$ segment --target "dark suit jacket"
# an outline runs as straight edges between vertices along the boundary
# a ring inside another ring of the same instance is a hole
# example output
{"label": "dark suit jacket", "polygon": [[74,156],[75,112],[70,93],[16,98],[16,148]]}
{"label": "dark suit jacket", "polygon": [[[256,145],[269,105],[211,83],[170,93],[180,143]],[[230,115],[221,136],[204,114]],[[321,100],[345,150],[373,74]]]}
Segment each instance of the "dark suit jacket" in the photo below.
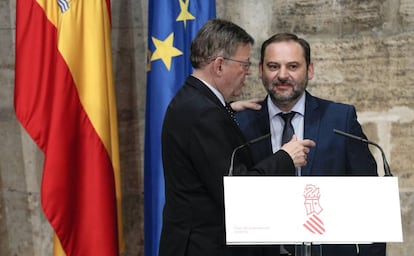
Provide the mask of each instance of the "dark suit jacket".
{"label": "dark suit jacket", "polygon": [[[223,178],[228,173],[232,151],[237,147],[245,143],[245,138],[237,125],[227,112],[217,97],[199,80],[194,77],[190,76],[171,102],[167,110],[162,129],[162,152],[165,180],[165,191],[166,201],[163,213],[163,224],[160,245],[160,256],[209,255],[263,255],[255,252],[261,248],[245,247],[230,247],[225,245]],[[280,151],[273,155],[254,165],[249,150],[240,150],[237,157],[234,170],[235,174],[248,175],[266,174],[277,175],[276,169],[283,173],[294,172],[293,161],[285,151]]]}
{"label": "dark suit jacket", "polygon": [[[315,97],[306,92],[305,112],[304,121],[304,138],[312,140],[316,142],[316,146],[310,149],[307,160],[307,165],[302,168],[302,176],[377,176],[377,168],[375,160],[369,150],[368,145],[336,134],[332,130],[336,129],[365,138],[366,138],[357,119],[355,108],[353,106],[325,100]],[[261,102],[262,108],[260,111],[248,110],[238,113],[237,116],[241,129],[248,140],[261,136],[270,132],[270,126],[267,103],[267,99]],[[356,245],[336,245],[334,246],[323,246],[323,256],[351,256],[356,255]],[[271,144],[271,139],[251,145],[255,161],[259,161],[272,153]],[[385,244],[376,244],[372,246],[360,245],[360,255],[378,256],[385,255]]]}

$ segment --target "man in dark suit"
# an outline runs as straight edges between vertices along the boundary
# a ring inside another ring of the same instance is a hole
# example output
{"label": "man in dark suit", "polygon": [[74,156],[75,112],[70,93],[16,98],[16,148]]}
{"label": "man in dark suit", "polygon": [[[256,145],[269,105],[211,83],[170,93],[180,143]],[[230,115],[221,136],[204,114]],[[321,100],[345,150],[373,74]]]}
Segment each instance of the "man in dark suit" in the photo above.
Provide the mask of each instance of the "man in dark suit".
{"label": "man in dark suit", "polygon": [[[306,138],[316,142],[316,146],[311,149],[307,157],[307,165],[297,169],[297,175],[308,176],[377,176],[377,170],[376,163],[366,144],[334,134],[333,129],[341,130],[354,135],[366,138],[358,121],[355,108],[350,105],[337,103],[312,96],[306,89],[309,80],[313,78],[314,72],[314,67],[311,61],[310,48],[308,42],[292,34],[285,33],[272,36],[262,44],[259,68],[259,75],[268,94],[264,101],[258,104],[262,105],[260,110],[246,110],[237,114],[237,119],[244,134],[248,140],[271,132],[271,139],[252,145],[254,161],[260,161],[279,149],[282,144],[282,136],[286,121],[280,115],[293,112],[291,122],[295,135],[300,139]],[[385,243],[369,245],[326,245],[313,247],[313,255],[319,255],[322,249],[322,256],[353,256],[357,255],[374,256],[385,256]],[[287,255],[291,255],[295,252],[286,245],[287,251],[282,251]]]}
{"label": "man in dark suit", "polygon": [[[163,213],[163,222],[159,256],[230,255],[264,255],[267,248],[226,246],[225,240],[223,178],[228,173],[232,151],[246,141],[235,120],[225,107],[230,98],[240,94],[246,75],[251,75],[249,59],[253,38],[238,26],[230,22],[218,19],[214,19],[206,23],[191,44],[191,62],[195,70],[170,103],[164,120],[162,132],[162,155],[164,168],[166,201]],[[306,165],[306,155],[310,146],[314,146],[313,141],[307,140],[299,141],[294,139],[272,155],[270,154],[260,162],[254,163],[249,150],[239,150],[234,163],[234,174],[251,175],[292,175],[296,167]]]}

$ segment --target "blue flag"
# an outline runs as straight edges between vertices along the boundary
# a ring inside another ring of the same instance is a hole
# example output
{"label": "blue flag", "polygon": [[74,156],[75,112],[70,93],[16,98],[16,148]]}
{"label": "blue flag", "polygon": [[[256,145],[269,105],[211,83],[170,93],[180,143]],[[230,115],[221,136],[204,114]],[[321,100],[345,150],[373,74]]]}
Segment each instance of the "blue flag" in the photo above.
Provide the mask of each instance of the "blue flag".
{"label": "blue flag", "polygon": [[165,200],[164,195],[164,180],[161,155],[161,129],[166,109],[170,101],[184,82],[186,78],[192,71],[190,60],[190,44],[200,28],[210,19],[215,17],[215,0],[149,0],[148,45],[147,82],[146,115],[145,140],[144,179],[144,246],[145,256],[157,256],[162,223],[162,212]]}

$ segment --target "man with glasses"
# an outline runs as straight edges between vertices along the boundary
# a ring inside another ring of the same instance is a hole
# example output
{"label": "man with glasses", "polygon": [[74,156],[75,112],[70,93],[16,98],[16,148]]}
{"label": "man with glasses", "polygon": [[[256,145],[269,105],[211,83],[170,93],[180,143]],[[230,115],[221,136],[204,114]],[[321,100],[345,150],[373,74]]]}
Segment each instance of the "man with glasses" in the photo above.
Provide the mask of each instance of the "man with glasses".
{"label": "man with glasses", "polygon": [[248,72],[252,63],[249,61],[245,61],[237,60],[229,58],[224,58],[223,56],[223,59],[236,62],[241,64],[241,65],[244,69],[247,73]]}
{"label": "man with glasses", "polygon": [[[278,251],[266,251],[269,247],[226,246],[225,239],[224,212],[223,177],[228,173],[232,151],[246,142],[238,126],[225,106],[232,97],[240,94],[246,77],[251,74],[249,59],[253,38],[237,25],[225,20],[215,19],[206,23],[191,44],[191,62],[195,70],[170,103],[164,120],[162,132],[162,153],[164,169],[166,202],[163,213],[163,222],[159,256],[227,255],[248,256],[277,255]],[[310,146],[314,146],[313,141],[307,140],[298,141],[293,139],[278,151],[259,162],[253,163],[249,149],[239,151],[234,162],[233,174],[254,175],[292,175],[296,168],[306,164],[306,156]]]}

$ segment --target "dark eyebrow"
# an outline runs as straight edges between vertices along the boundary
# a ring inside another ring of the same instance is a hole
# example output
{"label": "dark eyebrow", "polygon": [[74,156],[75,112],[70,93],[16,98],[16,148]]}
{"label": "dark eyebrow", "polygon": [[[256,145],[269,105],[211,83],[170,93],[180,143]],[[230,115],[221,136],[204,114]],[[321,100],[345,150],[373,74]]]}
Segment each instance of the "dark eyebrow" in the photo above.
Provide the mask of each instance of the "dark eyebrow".
{"label": "dark eyebrow", "polygon": [[297,61],[292,61],[287,63],[289,64],[287,65],[295,64],[300,65],[301,63]]}
{"label": "dark eyebrow", "polygon": [[279,63],[278,62],[270,61],[268,62],[266,62],[265,65],[269,65],[270,63],[270,65],[274,64],[278,64],[279,66]]}

